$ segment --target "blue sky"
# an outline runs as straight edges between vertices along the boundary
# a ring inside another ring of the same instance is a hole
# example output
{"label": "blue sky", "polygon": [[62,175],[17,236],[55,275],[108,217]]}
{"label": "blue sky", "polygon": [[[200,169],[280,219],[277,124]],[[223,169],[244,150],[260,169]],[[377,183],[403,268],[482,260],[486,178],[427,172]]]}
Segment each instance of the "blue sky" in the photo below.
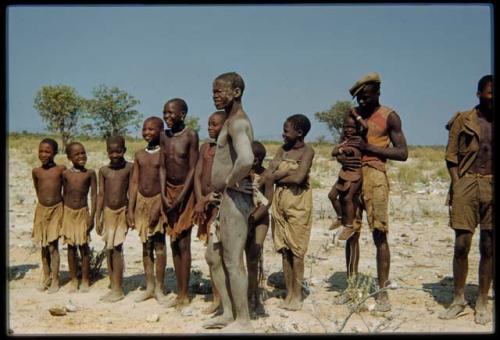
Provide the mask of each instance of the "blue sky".
{"label": "blue sky", "polygon": [[394,108],[402,118],[404,131],[409,144],[446,144],[447,133],[443,126],[454,112],[471,108],[478,102],[475,94],[478,79],[492,71],[492,8],[486,5],[352,5],[237,6],[39,6],[10,6],[7,13],[8,127],[10,131],[43,131],[45,127],[33,105],[34,95],[44,85],[66,84],[75,88],[80,95],[90,97],[92,89],[101,84],[120,87],[141,101],[137,108],[144,116],[161,115],[163,105],[169,98],[180,97],[187,101],[190,115],[200,117],[201,137],[206,137],[207,117],[215,110],[211,98],[211,81],[220,73],[235,71],[242,75],[246,84],[243,100],[245,109],[252,121],[257,139],[279,139],[285,117],[297,113],[305,113],[314,124],[307,139],[312,140],[329,133],[325,126],[314,119],[314,112],[327,109],[338,100],[350,100],[348,89],[364,73],[378,71],[382,78],[381,103]]}

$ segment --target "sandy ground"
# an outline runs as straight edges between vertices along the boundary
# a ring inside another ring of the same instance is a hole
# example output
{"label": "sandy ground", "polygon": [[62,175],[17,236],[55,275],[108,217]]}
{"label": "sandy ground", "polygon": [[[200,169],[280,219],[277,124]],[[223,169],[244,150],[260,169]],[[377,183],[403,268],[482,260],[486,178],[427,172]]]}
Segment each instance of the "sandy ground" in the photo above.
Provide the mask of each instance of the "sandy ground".
{"label": "sandy ground", "polygon": [[[35,290],[40,277],[40,249],[32,244],[30,238],[35,202],[35,197],[31,179],[31,169],[11,151],[9,163],[9,235],[8,329],[15,334],[51,334],[72,333],[89,334],[104,333],[149,334],[217,333],[221,330],[203,330],[201,324],[212,316],[200,314],[211,299],[208,276],[208,268],[204,259],[205,244],[193,237],[192,246],[191,305],[181,311],[165,308],[152,299],[136,304],[134,299],[144,287],[140,242],[136,231],[130,231],[124,245],[126,267],[124,277],[125,299],[113,304],[100,302],[98,298],[107,292],[108,281],[105,263],[101,271],[103,276],[92,284],[90,292],[68,294],[69,280],[66,246],[60,246],[61,258],[61,290],[52,295]],[[417,187],[408,192],[402,191],[396,183],[391,183],[390,220],[391,272],[390,277],[400,288],[390,291],[392,312],[378,314],[367,310],[351,317],[342,331],[347,333],[388,332],[493,332],[493,323],[483,326],[474,323],[474,304],[478,287],[478,232],[475,236],[469,258],[469,274],[465,294],[469,304],[458,320],[442,321],[436,316],[452,301],[452,274],[453,232],[448,228],[447,209],[444,204],[448,184],[436,182],[426,187]],[[270,315],[252,321],[256,333],[337,333],[349,313],[347,306],[332,304],[333,298],[346,286],[343,243],[331,243],[333,233],[328,230],[332,209],[326,196],[338,170],[333,168],[330,174],[311,174],[322,182],[322,188],[314,189],[314,223],[306,263],[305,278],[310,289],[302,310],[296,312],[280,310],[277,306],[285,291],[264,281],[266,311]],[[360,273],[376,278],[375,249],[365,221],[360,241],[361,250]],[[274,250],[270,231],[265,242],[264,268],[266,277],[276,277],[281,271],[281,258]],[[78,310],[59,317],[53,316],[47,310],[54,304],[67,305],[70,301]],[[173,272],[170,248],[168,254],[166,288],[168,292],[175,292],[175,278]],[[102,249],[103,243],[93,230],[91,246],[96,250]],[[160,317],[155,323],[147,321],[154,313]],[[490,311],[494,302],[490,291]],[[374,303],[371,297],[367,302],[368,306]]]}

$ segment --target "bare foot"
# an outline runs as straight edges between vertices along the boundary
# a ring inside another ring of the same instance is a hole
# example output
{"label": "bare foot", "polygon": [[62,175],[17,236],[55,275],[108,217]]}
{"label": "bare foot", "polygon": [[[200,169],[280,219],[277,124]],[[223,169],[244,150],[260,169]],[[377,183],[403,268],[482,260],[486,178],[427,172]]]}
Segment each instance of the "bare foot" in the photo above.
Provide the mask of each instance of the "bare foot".
{"label": "bare foot", "polygon": [[99,298],[100,301],[104,301],[111,295],[112,291],[109,291],[109,292]]}
{"label": "bare foot", "polygon": [[104,301],[105,302],[112,302],[110,303],[116,302],[122,300],[125,296],[123,292],[124,291],[111,291],[111,292]]}
{"label": "bare foot", "polygon": [[448,320],[457,318],[459,314],[463,312],[465,308],[465,303],[452,303],[449,308],[444,311],[437,316],[441,319]]}
{"label": "bare foot", "polygon": [[203,328],[208,329],[219,329],[224,327],[228,325],[234,321],[233,317],[229,315],[224,316],[226,315],[222,315],[217,317],[209,320],[202,325]]}
{"label": "bare foot", "polygon": [[480,305],[476,304],[475,312],[475,316],[474,321],[478,324],[485,325],[490,322],[491,322],[491,318],[485,306]]}
{"label": "bare foot", "polygon": [[286,309],[286,308],[290,302],[291,298],[291,296],[292,295],[288,294],[287,295],[283,301],[277,306],[282,309]]}
{"label": "bare foot", "polygon": [[154,297],[154,291],[152,290],[146,290],[145,292],[141,293],[138,297],[134,299],[134,302],[141,302],[149,299]]}
{"label": "bare foot", "polygon": [[88,282],[82,282],[80,289],[80,292],[85,293],[90,291],[90,287]]}
{"label": "bare foot", "polygon": [[154,296],[158,303],[162,304],[162,305],[166,303],[167,301],[167,296],[163,293],[163,289],[161,288],[155,288],[154,292]]}
{"label": "bare foot", "polygon": [[298,299],[292,299],[289,304],[285,307],[286,310],[295,311],[301,310],[302,308],[303,302]]}
{"label": "bare foot", "polygon": [[250,321],[249,320],[245,322],[243,321],[235,321],[231,323],[220,332],[225,333],[238,333],[236,334],[243,333],[253,333],[254,331],[253,326],[252,326]]}
{"label": "bare foot", "polygon": [[220,301],[213,301],[209,306],[202,310],[201,314],[212,314],[216,312],[220,305]]}
{"label": "bare foot", "polygon": [[189,305],[190,302],[189,301],[188,297],[184,297],[177,300],[177,303],[175,307],[177,310],[181,310],[183,308]]}
{"label": "bare foot", "polygon": [[59,284],[58,283],[54,281],[48,289],[48,293],[51,294],[58,292],[59,288]]}
{"label": "bare foot", "polygon": [[176,307],[176,306],[178,302],[178,295],[176,298],[172,299],[169,301],[168,301],[164,304],[166,308],[171,308]]}
{"label": "bare foot", "polygon": [[78,288],[78,280],[71,280],[70,285],[68,291],[69,293],[73,293],[77,292]]}
{"label": "bare foot", "polygon": [[388,299],[381,299],[377,300],[375,305],[374,307],[374,311],[379,312],[389,312],[391,309],[391,305]]}

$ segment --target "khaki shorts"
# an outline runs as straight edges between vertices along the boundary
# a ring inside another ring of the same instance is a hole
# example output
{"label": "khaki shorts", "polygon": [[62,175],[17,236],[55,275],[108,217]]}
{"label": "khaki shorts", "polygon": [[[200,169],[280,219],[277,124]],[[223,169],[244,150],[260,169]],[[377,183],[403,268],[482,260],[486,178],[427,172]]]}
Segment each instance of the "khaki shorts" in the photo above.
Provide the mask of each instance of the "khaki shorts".
{"label": "khaki shorts", "polygon": [[384,232],[388,232],[388,214],[389,192],[389,182],[386,173],[369,166],[363,166],[362,169],[363,174],[362,195],[366,211],[368,224],[371,230],[376,229]]}
{"label": "khaki shorts", "polygon": [[453,193],[450,216],[450,226],[454,229],[472,231],[473,233],[478,223],[481,230],[492,230],[494,227],[492,219],[493,209],[493,198],[492,194],[493,188],[493,181],[492,177],[470,177],[466,174],[455,182],[452,189]]}

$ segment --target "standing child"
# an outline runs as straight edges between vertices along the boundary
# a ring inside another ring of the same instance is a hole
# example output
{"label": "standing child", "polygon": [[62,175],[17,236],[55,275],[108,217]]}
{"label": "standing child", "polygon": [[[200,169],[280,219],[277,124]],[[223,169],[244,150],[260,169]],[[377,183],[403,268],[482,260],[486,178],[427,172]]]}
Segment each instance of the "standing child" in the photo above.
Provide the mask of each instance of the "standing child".
{"label": "standing child", "polygon": [[97,225],[96,230],[98,234],[103,236],[107,251],[107,257],[108,273],[110,278],[111,290],[101,298],[102,301],[111,302],[115,302],[124,298],[124,293],[122,287],[123,269],[124,265],[123,256],[123,243],[127,233],[128,227],[126,219],[126,210],[128,203],[128,194],[130,178],[132,173],[133,164],[125,160],[124,155],[126,151],[125,142],[123,136],[111,136],[106,141],[107,147],[107,151],[110,161],[109,165],[101,167],[99,171],[99,188],[96,215]]}
{"label": "standing child", "polygon": [[[164,297],[163,289],[164,284],[166,261],[165,236],[165,225],[166,221],[161,211],[161,184],[159,175],[160,163],[160,135],[163,131],[163,121],[157,117],[149,117],[144,122],[142,132],[143,138],[148,144],[144,150],[140,150],[135,154],[132,174],[128,212],[127,216],[129,225],[138,231],[143,246],[143,262],[146,279],[146,291],[134,301],[140,302],[153,297],[162,304]],[[155,252],[156,254],[156,281],[155,276]]]}
{"label": "standing child", "polygon": [[261,282],[263,277],[263,258],[262,256],[263,246],[269,226],[269,207],[271,206],[273,190],[273,182],[268,180],[260,182],[265,170],[262,164],[266,156],[266,150],[263,144],[257,141],[252,141],[252,149],[254,157],[254,163],[249,175],[255,185],[253,196],[253,203],[255,207],[249,217],[249,226],[245,249],[246,259],[248,274],[248,290],[249,308],[252,319],[260,315],[266,315],[259,286],[259,282]]}
{"label": "standing child", "polygon": [[300,310],[302,306],[302,286],[304,271],[304,259],[308,246],[312,223],[312,190],[309,183],[309,174],[315,150],[304,142],[304,138],[310,130],[311,125],[309,120],[305,115],[297,114],[288,117],[284,124],[283,131],[284,143],[275,156],[269,168],[269,176],[276,185],[273,196],[272,211],[272,230],[275,249],[282,254],[283,268],[287,293],[285,300],[280,304],[280,308],[291,310]]}
{"label": "standing child", "polygon": [[[82,260],[82,285],[80,290],[83,292],[89,292],[90,256],[90,251],[88,243],[90,240],[90,232],[94,226],[94,219],[96,207],[97,185],[97,181],[95,171],[90,169],[85,168],[87,157],[84,146],[78,142],[73,142],[66,146],[67,157],[72,163],[72,167],[62,172],[63,180],[63,190],[64,210],[62,226],[62,235],[66,244],[68,244],[68,264],[71,280],[70,292],[76,292],[78,289],[77,266],[77,251],[79,247]],[[88,197],[89,189],[91,194],[91,210],[89,215],[88,202]]]}
{"label": "standing child", "polygon": [[161,149],[160,158],[160,172],[162,201],[168,223],[167,232],[170,236],[173,259],[178,291],[177,297],[167,307],[181,308],[189,304],[188,289],[191,265],[191,248],[190,250],[193,211],[195,203],[195,197],[193,187],[194,174],[198,155],[198,136],[196,132],[185,126],[184,122],[188,109],[186,102],[178,97],[168,101],[164,106],[163,117],[169,129],[162,135],[160,142]]}
{"label": "standing child", "polygon": [[[197,238],[209,242],[210,226],[215,219],[218,212],[218,196],[214,194],[214,189],[211,184],[212,167],[216,148],[217,138],[223,126],[227,116],[226,111],[216,111],[209,117],[208,124],[208,134],[210,139],[201,146],[200,151],[200,155],[196,164],[194,183],[194,187],[196,198],[196,203],[193,215],[193,220],[198,226]],[[210,276],[212,284],[213,299],[212,304],[202,311],[205,314],[210,314],[216,312],[221,305],[220,296],[213,282],[211,268],[210,271]]]}
{"label": "standing child", "polygon": [[38,157],[42,165],[32,170],[32,177],[37,196],[38,201],[35,212],[32,234],[33,241],[41,244],[42,272],[42,280],[38,289],[42,291],[48,288],[48,293],[54,293],[58,291],[59,287],[59,269],[60,261],[58,247],[58,241],[60,234],[63,212],[63,208],[61,191],[62,187],[62,172],[67,168],[63,165],[58,165],[54,162],[54,158],[58,151],[58,146],[56,141],[50,138],[46,138],[39,143]]}

